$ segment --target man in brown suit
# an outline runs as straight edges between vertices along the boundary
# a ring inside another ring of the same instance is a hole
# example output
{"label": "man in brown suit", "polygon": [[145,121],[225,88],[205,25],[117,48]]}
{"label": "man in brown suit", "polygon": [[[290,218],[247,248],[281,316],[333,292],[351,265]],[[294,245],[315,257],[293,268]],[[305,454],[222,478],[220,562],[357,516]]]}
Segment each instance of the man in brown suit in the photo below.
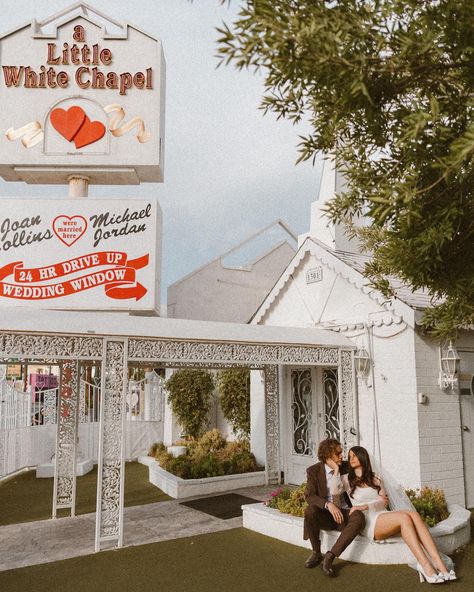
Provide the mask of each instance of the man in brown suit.
{"label": "man in brown suit", "polygon": [[[342,457],[343,453],[341,444],[335,439],[330,438],[321,442],[318,449],[318,456],[319,462],[307,468],[307,482],[305,496],[308,506],[305,511],[304,522],[304,540],[310,539],[313,551],[304,565],[308,568],[313,568],[322,562],[322,570],[328,577],[335,577],[332,563],[345,549],[363,529],[365,524],[365,518],[363,512],[356,510],[351,511],[349,497],[345,494],[341,496],[332,496],[330,489],[332,477],[337,464],[340,468],[340,474],[348,473],[347,463],[343,463]],[[320,529],[327,530],[337,530],[341,533],[333,547],[323,556],[321,552]]]}

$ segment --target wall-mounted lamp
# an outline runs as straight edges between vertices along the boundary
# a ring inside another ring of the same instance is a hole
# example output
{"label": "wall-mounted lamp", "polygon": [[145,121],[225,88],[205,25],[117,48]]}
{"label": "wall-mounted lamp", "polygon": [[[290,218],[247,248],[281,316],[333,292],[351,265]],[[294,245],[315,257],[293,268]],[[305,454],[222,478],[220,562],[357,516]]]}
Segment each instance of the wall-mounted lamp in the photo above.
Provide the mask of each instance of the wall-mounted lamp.
{"label": "wall-mounted lamp", "polygon": [[356,352],[354,356],[355,367],[358,378],[366,378],[370,370],[371,359],[369,354],[365,347],[359,347]]}
{"label": "wall-mounted lamp", "polygon": [[458,383],[458,379],[456,375],[460,359],[458,352],[450,341],[447,348],[440,348],[440,370],[439,385],[442,390],[446,390],[450,387],[452,391]]}

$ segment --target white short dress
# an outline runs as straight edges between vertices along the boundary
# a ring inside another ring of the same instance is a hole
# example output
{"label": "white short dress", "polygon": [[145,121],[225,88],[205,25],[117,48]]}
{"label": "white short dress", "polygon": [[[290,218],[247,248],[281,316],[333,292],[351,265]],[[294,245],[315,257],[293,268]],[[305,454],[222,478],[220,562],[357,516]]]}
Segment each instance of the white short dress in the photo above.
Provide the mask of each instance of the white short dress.
{"label": "white short dress", "polygon": [[367,486],[368,487],[356,487],[350,499],[353,506],[358,506],[367,505],[369,510],[364,510],[365,520],[366,520],[364,529],[361,534],[366,537],[371,541],[374,541],[374,536],[375,524],[379,515],[389,512],[385,508],[384,503],[375,489]]}
{"label": "white short dress", "polygon": [[[343,475],[340,479],[334,482],[335,491],[331,493],[341,493],[344,491],[348,493],[352,506],[362,506],[367,505],[368,509],[363,511],[365,518],[365,525],[364,529],[360,534],[374,542],[374,534],[375,526],[378,516],[389,511],[385,509],[385,505],[383,500],[375,489],[371,487],[356,487],[352,495],[350,493],[350,487],[348,481],[347,475]],[[381,491],[383,491],[383,484],[378,476],[381,486]]]}

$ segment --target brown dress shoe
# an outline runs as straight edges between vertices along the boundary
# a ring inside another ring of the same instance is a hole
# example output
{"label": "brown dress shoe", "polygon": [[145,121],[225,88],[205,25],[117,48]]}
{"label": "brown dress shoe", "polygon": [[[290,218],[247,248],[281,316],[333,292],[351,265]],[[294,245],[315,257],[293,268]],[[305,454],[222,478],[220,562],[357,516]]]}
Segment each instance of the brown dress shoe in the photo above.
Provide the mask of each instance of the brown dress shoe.
{"label": "brown dress shoe", "polygon": [[322,560],[321,568],[324,574],[329,577],[336,577],[332,564],[335,558],[335,556],[332,552],[328,551],[324,556]]}
{"label": "brown dress shoe", "polygon": [[323,558],[323,556],[320,551],[313,551],[306,561],[305,563],[305,567],[308,568],[313,568],[320,564],[320,563]]}

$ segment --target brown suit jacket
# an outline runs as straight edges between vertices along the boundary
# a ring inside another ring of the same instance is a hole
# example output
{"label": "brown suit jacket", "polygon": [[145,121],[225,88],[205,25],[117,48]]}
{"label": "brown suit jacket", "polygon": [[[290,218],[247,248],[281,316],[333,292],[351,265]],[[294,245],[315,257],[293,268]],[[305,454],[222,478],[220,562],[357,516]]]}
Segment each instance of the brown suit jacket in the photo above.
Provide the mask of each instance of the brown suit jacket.
{"label": "brown suit jacket", "polygon": [[[309,506],[315,505],[321,509],[323,509],[329,497],[329,493],[328,488],[324,463],[320,462],[307,468],[307,480],[305,492],[305,498]],[[348,462],[343,462],[340,469],[340,475],[348,473]],[[306,522],[305,520],[304,529],[304,540],[308,540],[309,536]],[[344,494],[346,502],[350,508],[351,505],[349,498],[346,493]]]}

